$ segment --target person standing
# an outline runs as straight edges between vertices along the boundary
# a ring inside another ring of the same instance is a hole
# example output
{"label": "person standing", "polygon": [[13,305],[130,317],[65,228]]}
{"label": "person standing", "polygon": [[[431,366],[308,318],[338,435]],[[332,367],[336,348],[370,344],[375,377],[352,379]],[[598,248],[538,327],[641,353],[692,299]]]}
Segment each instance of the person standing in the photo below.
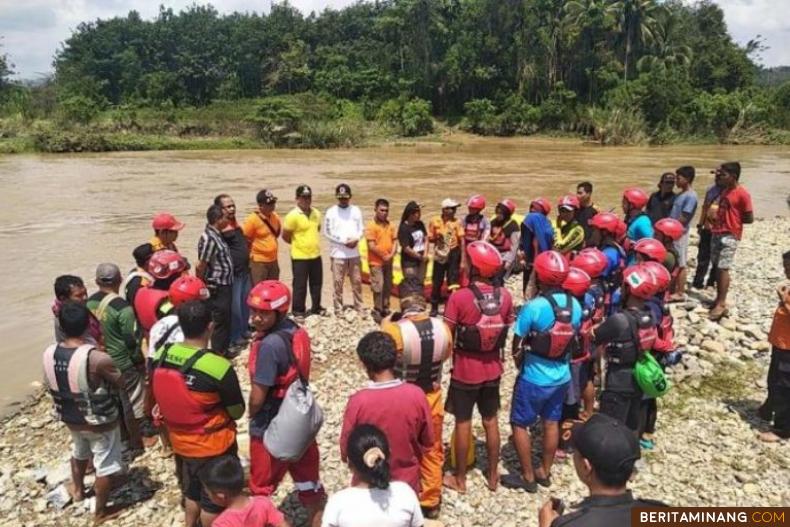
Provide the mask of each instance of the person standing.
{"label": "person standing", "polygon": [[695,176],[695,170],[693,166],[681,166],[676,171],[676,185],[680,191],[674,201],[670,217],[679,221],[684,226],[684,232],[682,237],[673,243],[678,259],[677,263],[678,269],[673,293],[670,297],[670,301],[681,301],[685,299],[685,294],[687,275],[687,264],[690,230],[691,222],[696,212],[698,201],[698,197],[692,186]]}
{"label": "person standing", "polygon": [[231,312],[233,285],[233,263],[229,247],[221,233],[230,221],[220,205],[211,205],[206,212],[207,223],[206,227],[198,242],[198,257],[199,261],[196,268],[196,276],[205,282],[209,290],[212,318],[214,325],[211,340],[212,351],[219,355],[226,356],[229,350],[230,338]]}
{"label": "person standing", "polygon": [[373,295],[373,315],[377,322],[389,314],[390,299],[393,282],[393,259],[397,251],[397,239],[394,227],[388,218],[390,204],[386,199],[378,198],[374,206],[374,218],[367,223],[365,230],[365,237],[368,249],[368,260],[370,276],[370,282]]}
{"label": "person standing", "polygon": [[250,245],[250,269],[251,287],[264,280],[278,280],[280,272],[278,261],[278,239],[282,230],[281,220],[275,211],[277,199],[270,190],[262,189],[256,196],[258,210],[250,213],[245,219],[242,225],[242,230]]}
{"label": "person standing", "polygon": [[428,241],[434,246],[433,259],[432,286],[431,297],[431,316],[437,316],[442,294],[442,287],[446,277],[449,292],[455,291],[460,285],[461,249],[464,231],[460,221],[456,217],[456,211],[459,204],[451,198],[445,198],[441,204],[441,215],[432,218],[428,226]]}
{"label": "person standing", "polygon": [[624,244],[624,248],[628,254],[628,261],[629,265],[634,262],[635,258],[631,251],[633,244],[643,238],[652,238],[654,234],[653,222],[645,211],[645,207],[649,199],[646,193],[642,190],[638,188],[628,188],[623,192],[622,203],[622,208],[625,214],[624,219],[626,226],[626,238]]}
{"label": "person standing", "polygon": [[495,206],[495,215],[491,222],[491,231],[487,241],[493,245],[499,251],[503,261],[503,269],[495,279],[493,285],[504,286],[505,279],[513,273],[517,264],[520,236],[520,227],[517,221],[513,218],[516,208],[515,202],[508,198],[504,198]]}
{"label": "person standing", "polygon": [[520,250],[520,256],[523,260],[525,265],[523,279],[522,292],[525,299],[531,299],[537,291],[533,267],[534,260],[537,255],[554,247],[554,230],[548,216],[551,210],[550,202],[544,198],[537,198],[530,203],[530,208],[521,225]]}
{"label": "person standing", "polygon": [[714,183],[706,191],[700,215],[696,226],[699,237],[697,263],[695,275],[691,285],[696,289],[704,289],[715,285],[718,272],[715,264],[711,266],[711,245],[712,235],[711,230],[717,214],[720,196],[722,189],[720,171],[713,171],[715,175]]}
{"label": "person standing", "polygon": [[350,204],[352,193],[349,185],[342,183],[335,188],[335,195],[338,203],[327,210],[324,219],[324,236],[330,241],[330,255],[334,289],[333,304],[335,315],[341,314],[343,307],[343,293],[345,278],[349,278],[353,295],[354,307],[361,315],[364,311],[362,296],[361,259],[358,243],[364,234],[364,224],[360,209],[356,206]]}
{"label": "person standing", "polygon": [[[64,335],[59,320],[59,311],[64,302],[71,301],[82,304],[86,304],[88,296],[87,290],[83,281],[81,278],[73,275],[62,275],[57,277],[54,283],[54,289],[55,299],[51,307],[52,312],[54,316],[54,334],[56,342],[64,339]],[[101,328],[101,324],[97,318],[89,311],[89,324],[84,337],[86,341],[95,344],[99,349],[104,350],[104,342]]]}
{"label": "person standing", "polygon": [[744,187],[739,184],[741,165],[737,162],[729,162],[721,165],[718,169],[721,173],[722,190],[715,222],[712,228],[711,253],[711,259],[717,268],[717,295],[709,314],[709,319],[716,322],[728,314],[726,303],[731,278],[730,269],[734,263],[734,259],[738,244],[742,236],[744,224],[750,224],[754,221],[751,197]]}
{"label": "person standing", "polygon": [[153,277],[147,271],[149,261],[154,253],[153,247],[149,242],[138,246],[133,250],[132,255],[137,266],[129,272],[121,285],[121,289],[126,300],[132,305],[134,305],[134,300],[137,293],[141,288],[149,285],[154,282]]}
{"label": "person standing", "polygon": [[179,221],[170,213],[165,212],[156,214],[152,221],[152,227],[154,231],[154,235],[149,242],[152,246],[154,252],[165,249],[178,252],[177,246],[175,244],[180,231],[185,227],[184,223]]}
{"label": "person standing", "polygon": [[238,352],[246,345],[249,335],[248,327],[249,313],[246,303],[246,297],[251,287],[249,270],[250,250],[249,244],[242,229],[236,219],[236,206],[234,201],[228,194],[220,194],[214,200],[214,204],[221,206],[228,220],[226,227],[222,231],[222,235],[228,246],[233,266],[230,337],[230,346],[234,348],[234,352]]}
{"label": "person standing", "polygon": [[591,233],[590,220],[599,212],[592,201],[593,184],[588,181],[578,183],[576,195],[579,201],[580,206],[576,215],[576,219],[585,231],[585,243],[588,247]]}
{"label": "person standing", "polygon": [[585,239],[585,233],[583,227],[576,221],[576,214],[579,208],[579,202],[577,197],[572,195],[566,195],[559,200],[558,205],[558,214],[557,219],[553,222],[554,236],[554,249],[564,255],[570,255],[580,250],[584,247]]}
{"label": "person standing", "polygon": [[663,173],[657,186],[658,190],[650,195],[646,208],[646,212],[653,224],[662,219],[670,216],[676,197],[674,190],[676,180],[676,176],[674,172]]}
{"label": "person standing", "polygon": [[404,278],[415,277],[422,283],[424,282],[427,262],[427,233],[425,225],[421,220],[421,207],[416,201],[409,201],[404,209],[398,231],[398,240],[401,250],[401,267]]}
{"label": "person standing", "polygon": [[327,312],[321,307],[321,296],[323,273],[320,245],[321,214],[316,208],[312,207],[312,192],[310,187],[306,185],[299,185],[296,190],[296,206],[284,217],[282,239],[291,246],[291,252],[293,283],[293,301],[292,310],[295,317],[299,320],[307,316],[306,305],[306,297],[309,282],[311,302],[311,314],[323,315]]}

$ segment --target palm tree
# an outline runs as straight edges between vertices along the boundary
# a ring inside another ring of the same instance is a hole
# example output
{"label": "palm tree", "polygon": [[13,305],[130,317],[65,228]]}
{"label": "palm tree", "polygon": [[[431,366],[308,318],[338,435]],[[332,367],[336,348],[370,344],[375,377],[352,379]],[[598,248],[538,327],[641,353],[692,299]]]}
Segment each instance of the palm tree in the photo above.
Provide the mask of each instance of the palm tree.
{"label": "palm tree", "polygon": [[651,53],[640,58],[637,63],[637,69],[643,72],[657,69],[664,72],[674,66],[688,66],[691,62],[693,55],[692,49],[689,46],[676,44],[671,36],[671,28],[672,24],[671,19],[663,26],[658,26],[654,36],[654,45]]}
{"label": "palm tree", "polygon": [[658,16],[661,10],[655,0],[617,0],[613,5],[619,15],[620,30],[625,38],[624,73],[624,80],[627,81],[630,65],[630,60],[634,45],[638,42],[644,45],[653,41],[655,33],[659,25]]}
{"label": "palm tree", "polygon": [[617,12],[615,4],[610,0],[569,0],[564,7],[565,15],[563,22],[568,28],[570,33],[575,35],[580,40],[580,48],[585,56],[582,66],[587,74],[589,86],[588,95],[590,102],[594,99],[596,70],[600,61],[595,51],[596,46],[602,41],[606,33],[616,25],[617,19]]}

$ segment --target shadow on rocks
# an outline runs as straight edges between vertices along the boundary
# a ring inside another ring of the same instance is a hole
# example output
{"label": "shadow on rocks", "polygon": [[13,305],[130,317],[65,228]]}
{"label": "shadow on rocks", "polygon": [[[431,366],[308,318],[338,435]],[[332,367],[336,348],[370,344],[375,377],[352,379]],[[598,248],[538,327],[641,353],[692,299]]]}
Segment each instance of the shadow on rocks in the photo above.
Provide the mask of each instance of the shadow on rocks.
{"label": "shadow on rocks", "polygon": [[736,414],[753,429],[759,432],[769,431],[771,426],[759,415],[759,409],[763,402],[751,399],[725,399],[724,402],[728,410]]}
{"label": "shadow on rocks", "polygon": [[152,479],[150,470],[146,467],[134,467],[126,475],[122,483],[111,492],[110,498],[121,508],[128,508],[151,499],[155,494],[159,490],[163,487],[162,483]]}

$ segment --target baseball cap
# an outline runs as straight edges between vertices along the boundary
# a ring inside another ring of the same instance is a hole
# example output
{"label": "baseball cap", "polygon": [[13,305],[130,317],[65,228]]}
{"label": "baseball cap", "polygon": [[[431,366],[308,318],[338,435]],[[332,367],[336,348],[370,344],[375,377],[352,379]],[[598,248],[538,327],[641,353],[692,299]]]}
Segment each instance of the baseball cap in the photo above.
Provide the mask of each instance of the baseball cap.
{"label": "baseball cap", "polygon": [[575,425],[572,430],[572,443],[581,456],[588,460],[598,473],[606,473],[613,474],[629,468],[633,469],[633,463],[640,458],[640,449],[636,434],[625,425],[612,417],[602,414],[594,414],[586,422]]}
{"label": "baseball cap", "polygon": [[460,204],[451,198],[445,198],[441,203],[441,207],[442,209],[447,208],[457,208]]}
{"label": "baseball cap", "polygon": [[153,230],[168,230],[179,231],[184,228],[185,224],[179,221],[170,213],[158,213],[153,217],[152,226]]}
{"label": "baseball cap", "polygon": [[258,204],[271,204],[276,203],[278,198],[268,189],[263,189],[256,195],[256,200]]}
{"label": "baseball cap", "polygon": [[312,192],[311,188],[307,185],[299,185],[296,189],[296,197],[312,197]]}
{"label": "baseball cap", "polygon": [[350,186],[344,183],[340,183],[336,188],[335,194],[337,198],[349,198],[352,196]]}
{"label": "baseball cap", "polygon": [[109,285],[121,281],[121,272],[118,266],[112,263],[102,263],[97,266],[96,273],[96,281],[99,283]]}

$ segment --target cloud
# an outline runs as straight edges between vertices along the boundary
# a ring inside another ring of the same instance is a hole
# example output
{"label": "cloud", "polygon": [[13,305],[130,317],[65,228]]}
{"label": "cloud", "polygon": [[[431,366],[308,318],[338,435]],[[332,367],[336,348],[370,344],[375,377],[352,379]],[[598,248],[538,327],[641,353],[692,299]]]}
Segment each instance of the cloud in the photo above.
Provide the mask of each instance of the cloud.
{"label": "cloud", "polygon": [[762,53],[762,63],[767,66],[790,65],[790,18],[783,16],[781,5],[786,4],[786,0],[719,0],[717,2],[724,11],[727,24],[730,33],[737,42],[744,45],[759,34],[769,49]]}
{"label": "cloud", "polygon": [[57,20],[57,16],[54,9],[42,6],[32,5],[17,6],[13,7],[9,4],[0,7],[0,34],[5,34],[10,32],[23,31],[34,29],[52,29],[56,24]]}

